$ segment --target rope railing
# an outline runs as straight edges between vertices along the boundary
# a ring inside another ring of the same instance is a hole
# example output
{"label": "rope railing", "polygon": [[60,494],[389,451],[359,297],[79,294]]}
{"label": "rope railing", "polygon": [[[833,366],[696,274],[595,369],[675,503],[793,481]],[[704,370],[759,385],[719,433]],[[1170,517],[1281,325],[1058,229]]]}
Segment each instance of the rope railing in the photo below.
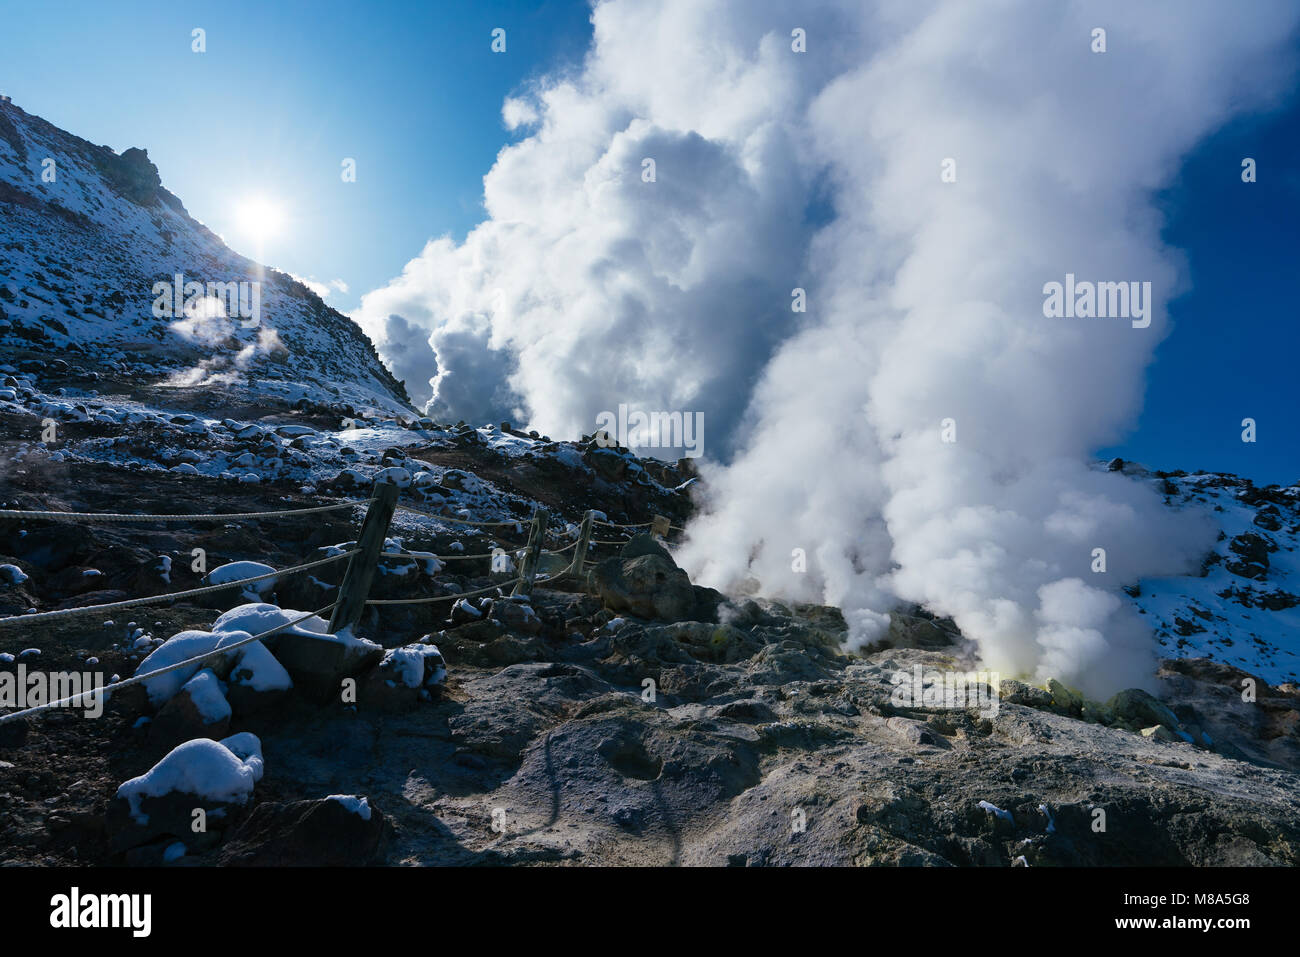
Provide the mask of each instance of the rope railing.
{"label": "rope railing", "polygon": [[[655,522],[632,524],[615,523],[601,520],[595,520],[594,524],[622,530],[654,528],[656,524]],[[685,531],[684,527],[668,524],[664,524],[664,528],[676,531]]]}
{"label": "rope railing", "polygon": [[[486,553],[438,555],[430,553],[394,552],[381,552],[379,557],[409,559],[415,561],[426,560],[436,560],[441,561],[496,558],[500,555],[517,555],[525,549],[515,548]],[[543,549],[541,554],[552,555],[561,555],[575,548],[579,542],[575,541],[560,549]]]}
{"label": "rope railing", "polygon": [[[366,606],[425,604],[480,596],[524,581],[522,576],[481,589],[469,592],[453,593],[447,595],[410,599],[372,599],[365,602]],[[536,582],[545,579],[535,579]]]}
{"label": "rope railing", "polygon": [[88,703],[86,698],[97,695],[108,695],[117,690],[136,684],[140,684],[164,674],[199,663],[213,657],[225,654],[330,611],[337,602],[262,632],[199,655],[109,684],[101,688],[0,716],[0,726],[53,708],[71,706],[78,702]]}
{"label": "rope railing", "polygon": [[[496,557],[496,553],[484,553],[441,555],[394,552],[381,552],[379,557],[390,558],[402,558],[414,560],[435,560],[439,561],[462,560],[491,558]],[[507,551],[504,554],[511,554],[517,550]]]}
{"label": "rope railing", "polygon": [[[658,514],[650,523],[622,524],[596,519],[594,511],[588,510],[577,530],[571,525],[553,537],[564,538],[576,534],[576,539],[561,547],[544,549],[550,518],[548,510],[539,507],[530,520],[527,546],[484,553],[441,555],[401,551],[385,551],[383,547],[394,512],[399,508],[441,522],[480,528],[511,528],[521,535],[524,521],[485,521],[438,514],[397,502],[399,488],[391,483],[377,482],[370,498],[320,506],[258,512],[207,513],[190,515],[69,512],[30,510],[0,510],[0,519],[103,522],[235,521],[310,515],[366,506],[366,512],[356,546],[326,557],[254,576],[153,596],[0,618],[0,628],[157,605],[255,585],[260,582],[292,576],[345,559],[349,562],[336,600],[325,607],[219,649],[79,695],[1,716],[1,724],[85,699],[88,694],[107,693],[221,655],[332,610],[328,631],[332,634],[348,631],[359,623],[364,607],[435,604],[495,593],[498,597],[513,585],[512,595],[528,601],[533,585],[572,577],[584,582],[588,567],[598,563],[586,555],[590,546],[626,546],[626,540],[593,539],[591,534],[594,524],[630,533],[648,528],[660,539],[670,530],[683,530]],[[418,598],[370,599],[367,594],[381,558],[445,561],[492,559],[504,553],[522,559],[519,576],[472,591]],[[566,566],[546,576],[537,576],[539,561],[544,556],[559,556],[574,552]]]}
{"label": "rope railing", "polygon": [[0,510],[0,519],[37,519],[59,521],[146,522],[244,520],[303,515],[333,511],[371,504],[376,500],[372,498],[325,506],[265,512],[198,514],[190,515],[174,514],[93,513],[25,510]]}
{"label": "rope railing", "polygon": [[214,593],[270,579],[293,575],[347,558],[358,553],[356,549],[282,570],[223,583],[159,595],[108,603],[54,610],[46,612],[0,618],[0,628],[17,624],[26,624],[68,616],[90,614],[125,608],[162,604],[179,599]]}

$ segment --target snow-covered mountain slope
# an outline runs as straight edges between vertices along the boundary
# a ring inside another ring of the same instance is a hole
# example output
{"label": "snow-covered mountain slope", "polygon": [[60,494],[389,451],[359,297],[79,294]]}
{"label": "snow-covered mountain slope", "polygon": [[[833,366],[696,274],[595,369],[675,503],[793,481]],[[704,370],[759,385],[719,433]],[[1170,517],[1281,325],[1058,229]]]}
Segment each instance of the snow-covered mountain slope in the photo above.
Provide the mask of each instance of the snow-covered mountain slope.
{"label": "snow-covered mountain slope", "polygon": [[[1162,658],[1208,657],[1239,668],[1273,684],[1300,683],[1300,497],[1300,485],[1256,487],[1249,481],[1229,474],[1173,472],[1146,476],[1159,487],[1171,507],[1206,512],[1221,530],[1214,551],[1203,560],[1202,575],[1143,581],[1129,592],[1141,612],[1150,617]],[[1143,471],[1126,465],[1127,473]]]}
{"label": "snow-covered mountain slope", "polygon": [[[184,388],[249,384],[290,399],[307,398],[321,404],[342,403],[392,414],[411,412],[404,388],[381,363],[369,339],[350,321],[289,275],[262,266],[230,250],[216,235],[188,215],[179,199],[162,187],[159,173],[142,149],[128,149],[120,155],[66,132],[8,102],[0,101],[0,349],[11,355],[65,353],[127,366],[145,381]],[[178,295],[163,296],[156,283],[175,289],[177,275],[184,277]],[[183,286],[190,282],[202,284],[202,297]]]}

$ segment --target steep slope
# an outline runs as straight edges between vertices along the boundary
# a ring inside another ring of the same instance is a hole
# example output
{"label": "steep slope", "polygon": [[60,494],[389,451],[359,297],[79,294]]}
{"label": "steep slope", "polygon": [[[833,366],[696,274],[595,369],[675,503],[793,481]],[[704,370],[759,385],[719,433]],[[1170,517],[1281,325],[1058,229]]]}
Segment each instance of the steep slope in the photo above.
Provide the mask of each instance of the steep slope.
{"label": "steep slope", "polygon": [[1125,464],[1123,471],[1154,483],[1170,507],[1193,513],[1204,512],[1219,528],[1218,543],[1202,562],[1201,575],[1146,580],[1125,589],[1141,613],[1148,616],[1162,658],[1209,658],[1274,683],[1300,684],[1300,521],[1300,485],[1256,487],[1250,480],[1224,473],[1149,472],[1134,464]]}
{"label": "steep slope", "polygon": [[[234,253],[212,232],[188,215],[179,199],[165,189],[145,150],[131,148],[120,154],[67,133],[5,101],[0,101],[0,346],[10,355],[80,353],[112,365],[124,362],[132,375],[176,388],[228,387],[255,382],[259,392],[396,413],[411,411],[404,388],[381,363],[369,339],[354,324],[293,278]],[[170,294],[178,275],[183,278],[178,296]]]}

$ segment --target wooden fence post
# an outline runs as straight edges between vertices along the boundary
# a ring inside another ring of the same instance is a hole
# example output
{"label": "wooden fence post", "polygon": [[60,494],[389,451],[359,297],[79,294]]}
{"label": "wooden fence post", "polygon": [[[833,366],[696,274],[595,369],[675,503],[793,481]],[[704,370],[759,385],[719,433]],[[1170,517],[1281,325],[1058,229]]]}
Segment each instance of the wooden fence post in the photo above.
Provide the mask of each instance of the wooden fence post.
{"label": "wooden fence post", "polygon": [[670,531],[670,518],[660,515],[654,515],[652,523],[651,535],[658,539],[663,539],[667,537]]}
{"label": "wooden fence post", "polygon": [[580,528],[579,536],[575,551],[574,556],[565,574],[573,576],[581,580],[584,565],[593,529],[594,519],[594,510],[588,510],[584,515]]}
{"label": "wooden fence post", "polygon": [[358,541],[357,552],[349,561],[339,593],[339,599],[333,611],[328,632],[332,634],[354,627],[360,620],[399,495],[399,488],[394,483],[380,482],[374,485],[373,501],[368,508]]}
{"label": "wooden fence post", "polygon": [[549,512],[543,508],[537,508],[533,518],[521,574],[523,579],[513,589],[512,594],[530,596],[543,544],[544,537],[549,521]]}

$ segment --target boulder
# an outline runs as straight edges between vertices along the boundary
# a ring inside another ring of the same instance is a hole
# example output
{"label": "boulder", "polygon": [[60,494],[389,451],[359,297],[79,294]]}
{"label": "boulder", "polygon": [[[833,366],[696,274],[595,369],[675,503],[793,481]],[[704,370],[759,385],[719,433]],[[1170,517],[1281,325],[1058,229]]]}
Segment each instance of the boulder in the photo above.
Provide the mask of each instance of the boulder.
{"label": "boulder", "polygon": [[531,635],[540,631],[543,625],[542,620],[528,603],[505,598],[492,601],[490,606],[489,617],[498,621],[510,631]]}
{"label": "boulder", "polygon": [[232,834],[218,856],[218,863],[224,866],[359,866],[380,863],[388,829],[386,817],[365,798],[348,795],[337,795],[326,798],[285,803],[266,802],[257,806]]}
{"label": "boulder", "polygon": [[1066,714],[1075,715],[1081,713],[1083,702],[1083,697],[1054,678],[1049,678],[1047,682],[1047,689],[1052,698],[1053,705]]}
{"label": "boulder", "polygon": [[226,696],[233,711],[242,716],[264,712],[274,707],[284,699],[294,684],[288,672],[260,642],[254,642],[242,647],[232,654],[236,659],[229,672]]}
{"label": "boulder", "polygon": [[324,635],[301,632],[282,631],[265,639],[275,657],[289,674],[295,687],[312,700],[323,703],[340,694],[343,679],[357,677],[378,663],[383,655],[382,647],[366,640],[340,635]]}
{"label": "boulder", "polygon": [[179,691],[163,705],[149,726],[149,737],[155,742],[168,747],[196,738],[222,738],[229,732],[232,710],[220,687],[218,680],[212,669],[204,669],[191,678]]}
{"label": "boulder", "polygon": [[386,711],[406,710],[412,707],[423,697],[427,698],[429,689],[441,684],[446,675],[445,662],[436,645],[421,642],[387,650],[379,665],[367,673],[359,688],[358,703],[362,708]]}
{"label": "boulder", "polygon": [[1017,704],[1038,709],[1046,709],[1051,706],[1053,699],[1051,694],[1044,690],[1015,679],[1002,679],[999,688],[999,701],[1006,703]]}
{"label": "boulder", "polygon": [[656,554],[646,554],[629,560],[610,559],[597,565],[592,574],[592,583],[598,594],[610,609],[653,620],[680,621],[690,619],[696,606],[696,595],[687,575],[670,558]]}
{"label": "boulder", "polygon": [[671,555],[663,545],[650,534],[643,532],[634,535],[621,549],[620,556],[623,560],[629,560],[646,555],[658,555],[665,559],[672,561]]}
{"label": "boulder", "polygon": [[623,479],[627,472],[628,460],[614,450],[606,448],[594,447],[586,450],[583,454],[583,460],[589,466],[603,479],[609,482],[617,482]]}
{"label": "boulder", "polygon": [[1269,553],[1276,550],[1277,545],[1266,536],[1252,532],[1245,532],[1230,539],[1228,547],[1237,559],[1225,561],[1224,567],[1232,574],[1248,579],[1262,581],[1267,579],[1270,566]]}
{"label": "boulder", "polygon": [[1165,742],[1171,742],[1182,740],[1175,732],[1165,725],[1161,724],[1150,727],[1141,730],[1141,734],[1145,737],[1158,741]]}
{"label": "boulder", "polygon": [[[165,845],[177,840],[184,840],[189,851],[210,849],[221,842],[222,832],[235,808],[231,803],[216,801],[180,792],[171,792],[161,796],[143,798],[140,803],[142,820],[133,817],[124,799],[116,798],[109,804],[105,819],[105,830],[109,838],[109,854],[123,854],[159,841]],[[202,830],[195,831],[196,821],[202,821]],[[204,815],[195,814],[201,808]]]}
{"label": "boulder", "polygon": [[918,608],[911,614],[891,613],[889,627],[885,635],[864,649],[864,653],[897,648],[944,649],[958,643],[961,638],[959,630],[948,619],[936,619]]}
{"label": "boulder", "polygon": [[1171,728],[1179,727],[1178,720],[1171,710],[1146,691],[1139,689],[1126,689],[1116,694],[1105,705],[1118,719],[1136,727],[1145,728],[1155,725],[1165,725]]}
{"label": "boulder", "polygon": [[190,740],[176,747],[146,773],[121,784],[107,809],[105,824],[110,854],[117,854],[167,838],[183,839],[189,849],[205,849],[219,843],[221,830],[230,822],[232,812],[248,802],[264,770],[260,740],[246,732],[218,741],[207,739]]}

